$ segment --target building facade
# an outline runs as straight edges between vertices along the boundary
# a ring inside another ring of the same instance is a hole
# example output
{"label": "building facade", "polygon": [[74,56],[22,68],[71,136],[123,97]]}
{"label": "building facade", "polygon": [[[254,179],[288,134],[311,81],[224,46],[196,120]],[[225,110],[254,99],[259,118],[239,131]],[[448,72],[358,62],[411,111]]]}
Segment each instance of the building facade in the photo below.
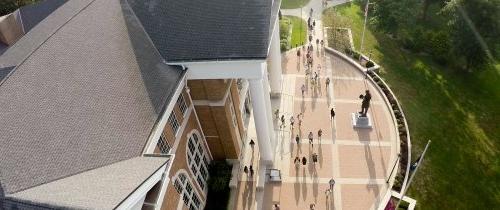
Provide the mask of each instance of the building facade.
{"label": "building facade", "polygon": [[[280,1],[259,0],[247,5],[217,0],[205,5],[202,1],[183,2],[179,5],[162,2],[131,0],[82,0],[78,1],[56,1],[61,4],[6,50],[0,57],[0,80],[0,144],[9,146],[0,148],[0,180],[0,207],[7,209],[55,209],[60,208],[196,210],[204,208],[207,199],[210,162],[223,159],[237,167],[243,147],[249,143],[247,137],[250,115],[254,117],[261,162],[259,175],[271,166],[274,158],[272,145],[273,133],[270,100],[271,95],[281,90],[281,59],[279,45],[278,9]],[[211,13],[223,3],[229,8],[216,15]],[[214,25],[227,26],[227,31],[220,32]],[[192,13],[189,18],[181,8]],[[235,14],[247,14],[239,19]]]}

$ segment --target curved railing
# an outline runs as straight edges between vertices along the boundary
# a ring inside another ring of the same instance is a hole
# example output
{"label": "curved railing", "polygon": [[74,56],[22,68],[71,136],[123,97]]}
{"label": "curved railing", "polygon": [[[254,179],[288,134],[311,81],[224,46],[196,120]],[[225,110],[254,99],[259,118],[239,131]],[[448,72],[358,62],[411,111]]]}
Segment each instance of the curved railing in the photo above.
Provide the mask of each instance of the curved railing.
{"label": "curved railing", "polygon": [[[391,117],[393,120],[394,125],[396,125],[397,141],[401,148],[397,148],[398,154],[406,155],[406,160],[400,157],[398,164],[398,169],[397,173],[393,173],[397,176],[393,181],[390,182],[390,189],[393,188],[394,181],[397,179],[399,174],[404,174],[403,180],[401,184],[401,188],[399,190],[400,193],[404,191],[408,180],[409,176],[411,161],[411,142],[409,128],[404,113],[400,104],[392,90],[390,88],[380,76],[372,70],[366,72],[365,68],[348,56],[336,50],[329,47],[325,47],[326,51],[335,54],[339,56],[353,65],[360,71],[371,76],[367,78],[372,82],[379,92],[383,93],[382,95],[386,104],[390,107]],[[399,123],[397,115],[401,115],[402,123],[403,127],[400,127],[401,123]],[[375,78],[382,83],[385,87],[385,92],[376,80]],[[391,190],[388,190],[386,197],[390,198]],[[400,141],[402,136],[405,138],[404,141]],[[391,105],[394,103],[396,105],[397,109]],[[396,109],[399,114],[395,114]],[[385,202],[380,204],[385,206]],[[389,95],[390,97],[392,100],[389,99]]]}

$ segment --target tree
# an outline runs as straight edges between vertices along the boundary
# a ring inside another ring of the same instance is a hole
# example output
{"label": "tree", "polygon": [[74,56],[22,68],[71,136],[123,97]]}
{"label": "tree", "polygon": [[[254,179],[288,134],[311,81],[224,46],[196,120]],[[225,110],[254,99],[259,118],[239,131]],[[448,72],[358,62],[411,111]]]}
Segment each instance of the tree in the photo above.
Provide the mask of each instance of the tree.
{"label": "tree", "polygon": [[427,20],[428,10],[430,5],[439,3],[437,4],[443,5],[443,4],[445,0],[423,0],[422,5],[422,14],[421,18],[424,22],[425,21]]}
{"label": "tree", "polygon": [[451,37],[454,51],[457,56],[462,57],[465,61],[465,69],[469,71],[473,68],[479,68],[489,63],[494,59],[493,57],[496,53],[496,49],[500,41],[500,0],[457,0],[455,1],[450,1],[444,9],[450,16],[450,20],[449,24],[452,30]]}
{"label": "tree", "polygon": [[396,1],[380,0],[375,0],[373,7],[373,12],[371,12],[371,20],[376,27],[378,29],[382,31],[396,35],[398,34],[398,31],[404,28],[409,27],[415,24],[417,17],[417,10],[415,9],[419,4],[419,0],[400,0]]}

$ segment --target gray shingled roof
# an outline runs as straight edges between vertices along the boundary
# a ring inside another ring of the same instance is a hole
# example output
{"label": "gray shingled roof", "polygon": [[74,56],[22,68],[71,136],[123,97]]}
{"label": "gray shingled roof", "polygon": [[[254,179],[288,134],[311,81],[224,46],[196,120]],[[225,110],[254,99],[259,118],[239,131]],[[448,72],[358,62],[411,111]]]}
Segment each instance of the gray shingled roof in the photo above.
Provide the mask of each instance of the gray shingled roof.
{"label": "gray shingled roof", "polygon": [[80,0],[76,1],[70,1],[61,6],[61,9],[56,10],[33,28],[29,32],[19,39],[19,40],[0,56],[0,67],[16,66],[23,60],[39,46],[52,34],[56,32],[61,26],[67,22],[76,14],[93,0]]}
{"label": "gray shingled roof", "polygon": [[29,31],[36,25],[67,1],[68,0],[45,0],[32,4],[19,8],[20,15],[22,20],[23,30],[24,28],[25,33]]}
{"label": "gray shingled roof", "polygon": [[[0,196],[11,194],[89,170],[132,158],[140,155],[148,137],[160,114],[170,100],[185,72],[178,67],[165,65],[135,18],[126,7],[122,8],[119,0],[80,0],[67,2],[25,36],[21,43],[13,45],[4,55],[0,56],[0,64],[5,65],[12,62],[19,64],[0,86],[0,168]],[[16,55],[24,57],[12,59]],[[43,25],[48,28],[39,28]]]}
{"label": "gray shingled roof", "polygon": [[269,34],[271,17],[277,17],[272,15],[272,11],[277,13],[277,9],[272,9],[275,1],[274,7],[279,7],[279,0],[187,0],[183,1],[177,0],[126,0],[131,6],[162,56],[168,61],[224,60],[229,59],[265,59],[267,56],[270,37]]}
{"label": "gray shingled roof", "polygon": [[169,157],[137,157],[131,159],[112,164],[107,166],[88,171],[52,182],[45,184],[16,193],[7,196],[4,206],[8,209],[13,209],[19,205],[26,206],[30,209],[35,207],[58,208],[81,209],[114,209],[155,172],[168,162]]}

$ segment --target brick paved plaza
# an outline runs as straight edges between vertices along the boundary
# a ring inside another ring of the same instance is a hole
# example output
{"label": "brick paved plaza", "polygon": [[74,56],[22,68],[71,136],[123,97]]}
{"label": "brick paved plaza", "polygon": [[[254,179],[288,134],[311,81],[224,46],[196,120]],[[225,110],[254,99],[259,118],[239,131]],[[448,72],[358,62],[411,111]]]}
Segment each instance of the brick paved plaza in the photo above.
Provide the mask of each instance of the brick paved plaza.
{"label": "brick paved plaza", "polygon": [[[267,182],[263,189],[254,188],[258,178],[241,174],[236,200],[233,201],[238,209],[273,209],[273,204],[279,204],[282,210],[308,210],[311,203],[315,205],[315,209],[321,210],[325,209],[348,210],[377,209],[380,201],[386,193],[389,187],[386,181],[397,155],[396,130],[390,114],[390,109],[382,99],[382,95],[373,85],[364,79],[364,75],[346,61],[314,45],[314,65],[312,72],[318,71],[317,64],[321,65],[317,84],[313,85],[311,77],[305,75],[304,57],[297,58],[295,48],[282,55],[283,83],[281,98],[272,100],[273,111],[279,107],[280,114],[285,116],[286,127],[281,127],[281,122],[275,118],[276,142],[272,142],[275,149],[274,168],[281,170],[282,182]],[[370,90],[372,97],[369,113],[373,125],[372,129],[355,129],[352,125],[351,113],[360,111],[361,101],[358,96],[366,91]],[[258,165],[257,151],[246,150],[242,165]],[[316,28],[313,39],[323,39],[321,20],[316,20]],[[307,157],[307,165],[294,165],[295,157]],[[336,182],[333,193],[327,195],[328,183],[332,177]],[[313,146],[309,145],[308,135],[311,131],[314,135]],[[336,115],[333,122],[330,118],[330,108],[335,108]],[[292,115],[296,119],[293,130],[288,122]],[[298,126],[297,114],[303,113],[302,125]],[[318,155],[318,162],[314,164],[311,157],[314,152]],[[323,132],[321,142],[318,138],[317,132],[321,128]],[[327,89],[325,82],[327,77],[332,80]],[[303,97],[301,89],[303,85],[307,88]],[[295,140],[296,135],[301,137],[298,145]],[[255,134],[249,133],[249,138],[253,138]]]}

